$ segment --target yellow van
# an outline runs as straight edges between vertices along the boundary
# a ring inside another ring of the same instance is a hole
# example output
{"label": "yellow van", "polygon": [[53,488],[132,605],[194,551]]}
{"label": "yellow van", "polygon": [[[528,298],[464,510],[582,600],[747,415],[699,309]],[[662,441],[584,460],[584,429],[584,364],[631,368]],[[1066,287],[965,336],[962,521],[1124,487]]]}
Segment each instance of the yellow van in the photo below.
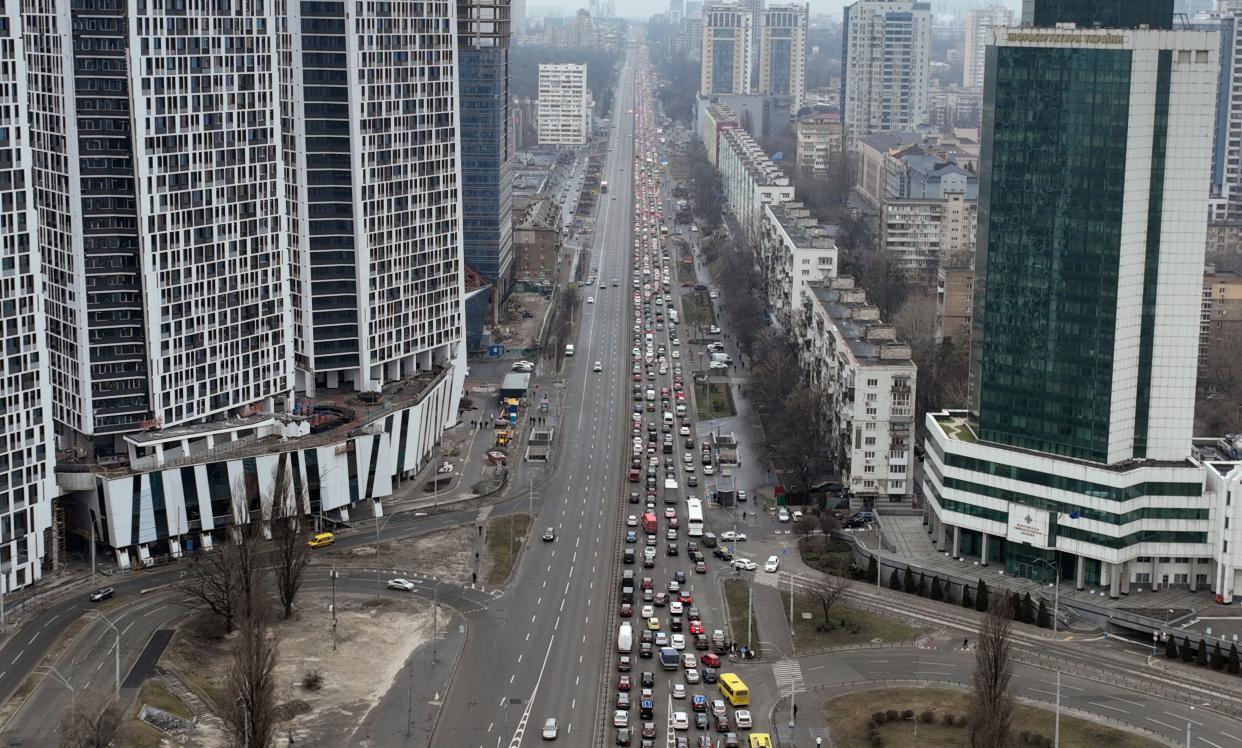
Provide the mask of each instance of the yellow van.
{"label": "yellow van", "polygon": [[769,735],[764,733],[754,733],[749,736],[749,748],[773,748],[773,743]]}
{"label": "yellow van", "polygon": [[313,549],[328,546],[333,544],[335,539],[334,534],[330,532],[323,532],[313,535],[307,542],[308,547]]}

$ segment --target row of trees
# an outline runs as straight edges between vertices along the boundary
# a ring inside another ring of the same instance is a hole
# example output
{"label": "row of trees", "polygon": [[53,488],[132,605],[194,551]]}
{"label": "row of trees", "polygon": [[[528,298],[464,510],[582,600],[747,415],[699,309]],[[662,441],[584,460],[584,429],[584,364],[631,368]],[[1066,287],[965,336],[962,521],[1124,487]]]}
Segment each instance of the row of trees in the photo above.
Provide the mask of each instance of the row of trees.
{"label": "row of trees", "polygon": [[[187,598],[191,607],[214,616],[227,634],[232,634],[232,663],[228,677],[228,690],[235,700],[218,706],[227,728],[237,744],[261,748],[272,744],[276,725],[275,671],[278,660],[278,637],[272,628],[274,610],[279,610],[285,619],[291,618],[309,559],[308,539],[310,531],[304,512],[304,497],[293,489],[289,464],[283,460],[275,471],[270,495],[250,506],[235,503],[233,511],[232,542],[227,541],[191,559],[178,588]],[[233,495],[246,495],[237,487]]]}
{"label": "row of trees", "polygon": [[1218,671],[1225,671],[1236,676],[1242,672],[1237,645],[1231,642],[1228,655],[1223,652],[1219,641],[1214,643],[1210,654],[1205,640],[1200,639],[1196,647],[1192,645],[1187,635],[1180,642],[1173,636],[1166,638],[1165,653],[1168,659],[1180,659],[1187,663],[1195,663],[1203,667],[1210,667]]}

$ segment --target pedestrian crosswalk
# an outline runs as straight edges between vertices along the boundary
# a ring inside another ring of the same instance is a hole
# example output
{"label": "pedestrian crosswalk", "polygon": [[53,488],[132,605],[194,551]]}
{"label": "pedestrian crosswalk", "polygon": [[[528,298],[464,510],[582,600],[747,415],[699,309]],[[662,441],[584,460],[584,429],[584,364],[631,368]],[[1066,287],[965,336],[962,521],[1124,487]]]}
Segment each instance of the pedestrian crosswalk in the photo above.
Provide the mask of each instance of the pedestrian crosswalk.
{"label": "pedestrian crosswalk", "polygon": [[774,573],[766,573],[761,570],[754,574],[754,583],[760,585],[780,589],[779,578],[781,575]]}
{"label": "pedestrian crosswalk", "polygon": [[782,660],[772,665],[773,675],[780,693],[788,693],[792,690],[795,693],[805,692],[805,685],[800,664],[798,660]]}

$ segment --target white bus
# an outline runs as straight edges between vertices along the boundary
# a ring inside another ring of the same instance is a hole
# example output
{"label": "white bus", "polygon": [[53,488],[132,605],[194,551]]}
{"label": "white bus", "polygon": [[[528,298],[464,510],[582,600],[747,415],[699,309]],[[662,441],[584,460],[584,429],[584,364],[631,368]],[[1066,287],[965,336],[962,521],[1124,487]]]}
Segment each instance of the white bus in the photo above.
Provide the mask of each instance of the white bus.
{"label": "white bus", "polygon": [[688,535],[692,537],[698,537],[703,535],[704,531],[704,515],[701,500],[696,497],[692,497],[687,500],[687,527]]}

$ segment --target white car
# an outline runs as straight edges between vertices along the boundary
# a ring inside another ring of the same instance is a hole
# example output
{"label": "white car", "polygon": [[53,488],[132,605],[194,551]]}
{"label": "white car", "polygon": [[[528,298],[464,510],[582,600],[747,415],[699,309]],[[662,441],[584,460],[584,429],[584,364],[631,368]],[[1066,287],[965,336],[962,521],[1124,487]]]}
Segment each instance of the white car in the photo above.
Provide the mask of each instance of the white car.
{"label": "white car", "polygon": [[670,602],[669,607],[669,613],[672,615],[682,615],[684,611],[683,605],[679,600],[675,600]]}
{"label": "white car", "polygon": [[685,684],[679,683],[675,683],[672,687],[672,698],[677,699],[684,699],[686,696],[686,688]]}
{"label": "white car", "polygon": [[714,463],[707,463],[703,465],[703,475],[713,475],[715,472]]}
{"label": "white car", "polygon": [[777,518],[781,522],[790,522],[791,516],[787,509],[782,508],[778,510]]}
{"label": "white car", "polygon": [[641,612],[641,618],[645,619],[649,619],[655,616],[654,606],[650,604],[642,605]]}
{"label": "white car", "polygon": [[727,370],[730,366],[721,361],[711,361],[709,364],[709,369],[718,371],[721,370]]}
{"label": "white car", "polygon": [[679,434],[682,436],[687,436],[690,434],[690,430],[688,426],[682,425],[679,429]]}
{"label": "white car", "polygon": [[700,684],[701,678],[699,671],[693,667],[685,671],[684,676],[685,679],[688,684]]}
{"label": "white car", "polygon": [[594,304],[595,302],[594,297],[590,295],[587,299],[587,303],[590,304]]}
{"label": "white car", "polygon": [[745,558],[736,558],[729,564],[735,569],[740,570],[753,571],[758,568],[758,564],[755,562]]}
{"label": "white car", "polygon": [[725,716],[727,713],[727,709],[725,703],[722,699],[716,699],[711,701],[711,713],[716,716]]}
{"label": "white car", "polygon": [[388,580],[386,588],[409,592],[414,590],[415,586],[412,581],[402,578],[396,578]]}
{"label": "white car", "polygon": [[792,521],[796,522],[800,521],[803,517],[803,513],[799,510],[795,510],[792,514]]}
{"label": "white car", "polygon": [[741,533],[730,530],[720,534],[719,539],[728,542],[746,541],[747,537],[745,533]]}
{"label": "white car", "polygon": [[634,515],[628,515],[626,522],[627,527],[638,527],[638,518]]}
{"label": "white car", "polygon": [[621,710],[614,711],[613,721],[614,727],[623,728],[628,726],[629,714],[627,711]]}
{"label": "white car", "polygon": [[602,361],[594,361],[594,372],[602,372]]}
{"label": "white car", "polygon": [[678,711],[673,713],[672,718],[672,725],[673,729],[683,731],[689,729],[689,721],[687,713],[683,711]]}
{"label": "white car", "polygon": [[735,726],[740,729],[751,729],[753,726],[752,718],[749,710],[743,709],[737,709],[734,714]]}
{"label": "white car", "polygon": [[554,718],[548,718],[545,722],[542,731],[542,738],[545,740],[555,740],[558,736],[558,721]]}
{"label": "white car", "polygon": [[697,668],[697,661],[696,656],[692,653],[684,653],[682,656],[682,667],[688,670]]}
{"label": "white car", "polygon": [[679,650],[684,650],[686,642],[684,634],[678,633],[671,634],[670,646],[674,649]]}
{"label": "white car", "polygon": [[776,556],[770,556],[765,563],[764,568],[765,572],[776,572],[779,567],[779,558]]}
{"label": "white car", "polygon": [[521,373],[531,373],[535,367],[534,363],[527,361],[517,361],[512,366],[512,370]]}

